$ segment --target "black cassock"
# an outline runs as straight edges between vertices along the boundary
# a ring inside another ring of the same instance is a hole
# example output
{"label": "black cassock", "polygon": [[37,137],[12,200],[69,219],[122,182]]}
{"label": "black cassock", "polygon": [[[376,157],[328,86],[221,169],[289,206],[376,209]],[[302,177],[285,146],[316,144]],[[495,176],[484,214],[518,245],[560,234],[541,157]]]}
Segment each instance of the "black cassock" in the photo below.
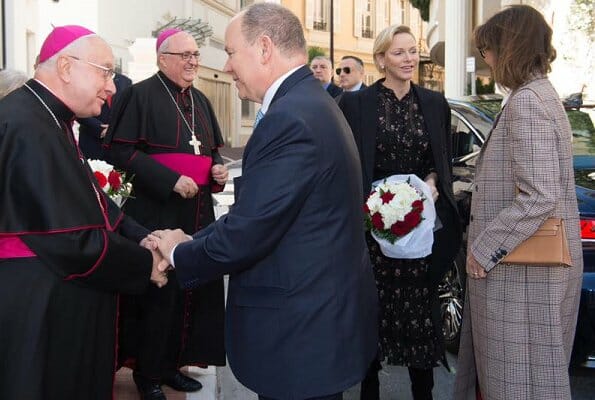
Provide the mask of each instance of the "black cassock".
{"label": "black cassock", "polygon": [[[111,160],[119,167],[134,175],[134,198],[127,200],[123,210],[150,230],[180,228],[190,235],[215,221],[211,194],[222,190],[223,186],[216,184],[210,174],[210,166],[223,163],[217,149],[223,145],[220,129],[210,102],[201,92],[194,88],[183,90],[161,72],[126,89],[115,103],[106,142]],[[122,298],[120,356],[121,364],[131,366],[147,377],[157,378],[183,365],[225,365],[225,354],[223,340],[224,301],[223,280],[214,281],[192,290],[180,290],[172,270],[168,285],[161,289],[151,288],[146,295]],[[191,199],[185,199],[172,190],[181,174],[162,160],[189,157],[200,159],[209,176],[199,187],[199,194]],[[201,143],[199,156],[195,156],[193,147],[189,143],[193,111],[195,136]]]}
{"label": "black cassock", "polygon": [[[152,262],[151,253],[137,244],[148,231],[123,215],[116,205],[105,197],[78,151],[69,125],[75,115],[37,81],[31,80],[26,84],[37,93],[57,118],[60,128],[49,112],[27,87],[19,88],[0,101],[0,293],[0,399],[54,400],[73,399],[105,400],[112,397],[113,376],[115,371],[117,292],[140,293],[148,288]],[[21,247],[14,247],[15,241],[21,243]],[[12,241],[13,247],[4,246]]]}

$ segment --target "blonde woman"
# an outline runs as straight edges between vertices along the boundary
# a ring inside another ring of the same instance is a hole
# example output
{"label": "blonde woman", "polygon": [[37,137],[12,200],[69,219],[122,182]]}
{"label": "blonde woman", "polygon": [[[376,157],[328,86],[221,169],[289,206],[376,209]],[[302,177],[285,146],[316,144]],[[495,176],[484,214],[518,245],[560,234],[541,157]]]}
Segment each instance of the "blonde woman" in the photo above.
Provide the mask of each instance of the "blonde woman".
{"label": "blonde woman", "polygon": [[367,239],[375,275],[380,307],[379,330],[379,353],[361,385],[361,399],[374,400],[379,398],[378,372],[381,361],[408,367],[414,400],[432,399],[433,369],[444,356],[444,344],[437,293],[438,284],[457,253],[461,242],[461,229],[452,190],[450,144],[450,111],[444,95],[415,85],[412,81],[419,62],[418,44],[409,27],[394,25],[383,30],[375,40],[373,53],[376,68],[386,76],[371,86],[356,92],[343,92],[339,105],[351,127],[359,150],[363,179],[363,190],[366,197],[370,192],[372,182],[395,174],[414,174],[427,183],[431,190],[441,228],[435,231],[432,252],[429,256],[415,259],[395,259],[383,255],[376,241],[368,234]]}

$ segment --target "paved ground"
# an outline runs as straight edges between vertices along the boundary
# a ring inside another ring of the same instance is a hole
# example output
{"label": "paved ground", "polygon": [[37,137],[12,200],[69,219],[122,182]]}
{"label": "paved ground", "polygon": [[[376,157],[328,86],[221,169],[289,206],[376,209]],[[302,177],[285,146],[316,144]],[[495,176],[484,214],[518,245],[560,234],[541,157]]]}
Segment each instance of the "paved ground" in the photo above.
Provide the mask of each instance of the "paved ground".
{"label": "paved ground", "polygon": [[[412,400],[409,387],[410,384],[407,369],[403,367],[385,366],[379,375],[381,388],[380,399],[385,400]],[[256,400],[258,396],[237,382],[228,367],[223,368],[217,368],[217,382],[220,388],[219,400]],[[582,368],[572,372],[571,377],[572,400],[595,400],[595,369]],[[433,400],[451,400],[455,374],[448,372],[443,366],[434,369],[435,384],[433,392]],[[359,387],[355,386],[344,393],[344,400],[359,400]],[[456,371],[456,358],[449,354],[448,359],[451,366]]]}
{"label": "paved ground", "polygon": [[[216,368],[212,367],[208,369],[190,368],[190,374],[200,380],[204,387],[198,392],[186,395],[165,388],[168,400],[256,400],[257,396],[238,382],[233,375],[229,367]],[[407,369],[403,367],[386,366],[380,373],[381,395],[381,400],[407,400],[411,399]],[[224,215],[233,201],[233,178],[241,174],[241,162],[235,161],[240,159],[244,148],[223,148],[221,152],[230,171],[230,177],[224,192],[214,195],[216,202],[215,206],[216,216]],[[577,400],[595,400],[595,369],[580,368],[573,371],[571,375],[572,399]],[[451,400],[452,387],[454,383],[454,374],[447,371],[443,366],[434,370],[435,384],[433,394],[435,400]],[[115,388],[115,400],[135,400],[139,398],[131,378],[130,370],[123,369],[117,373]],[[355,386],[344,393],[344,400],[359,400],[359,387]],[[448,360],[452,368],[456,371],[456,357],[448,354]]]}

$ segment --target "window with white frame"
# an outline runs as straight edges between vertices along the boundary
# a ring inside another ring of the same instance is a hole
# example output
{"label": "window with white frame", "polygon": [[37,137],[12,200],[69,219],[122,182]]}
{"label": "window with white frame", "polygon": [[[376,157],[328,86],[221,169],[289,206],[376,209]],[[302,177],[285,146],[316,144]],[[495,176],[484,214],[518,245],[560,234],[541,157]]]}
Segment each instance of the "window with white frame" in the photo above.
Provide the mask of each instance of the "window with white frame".
{"label": "window with white frame", "polygon": [[374,38],[374,16],[375,12],[374,7],[375,0],[364,0],[362,10],[362,26],[361,37],[366,38]]}
{"label": "window with white frame", "polygon": [[320,31],[329,31],[329,22],[328,24],[330,13],[330,0],[314,0],[313,15],[313,29]]}

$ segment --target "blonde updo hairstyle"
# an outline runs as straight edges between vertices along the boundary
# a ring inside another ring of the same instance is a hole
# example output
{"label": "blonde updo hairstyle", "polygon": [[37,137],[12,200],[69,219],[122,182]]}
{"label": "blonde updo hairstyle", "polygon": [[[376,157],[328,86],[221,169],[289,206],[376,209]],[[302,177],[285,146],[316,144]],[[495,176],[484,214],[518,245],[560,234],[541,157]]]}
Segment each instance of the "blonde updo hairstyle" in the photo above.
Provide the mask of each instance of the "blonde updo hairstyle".
{"label": "blonde updo hairstyle", "polygon": [[405,33],[410,35],[416,40],[409,26],[403,25],[393,25],[386,28],[379,33],[376,38],[374,42],[373,51],[373,55],[374,63],[376,68],[379,72],[384,74],[385,70],[380,66],[377,55],[384,54],[390,47],[392,43],[394,36],[398,34]]}

